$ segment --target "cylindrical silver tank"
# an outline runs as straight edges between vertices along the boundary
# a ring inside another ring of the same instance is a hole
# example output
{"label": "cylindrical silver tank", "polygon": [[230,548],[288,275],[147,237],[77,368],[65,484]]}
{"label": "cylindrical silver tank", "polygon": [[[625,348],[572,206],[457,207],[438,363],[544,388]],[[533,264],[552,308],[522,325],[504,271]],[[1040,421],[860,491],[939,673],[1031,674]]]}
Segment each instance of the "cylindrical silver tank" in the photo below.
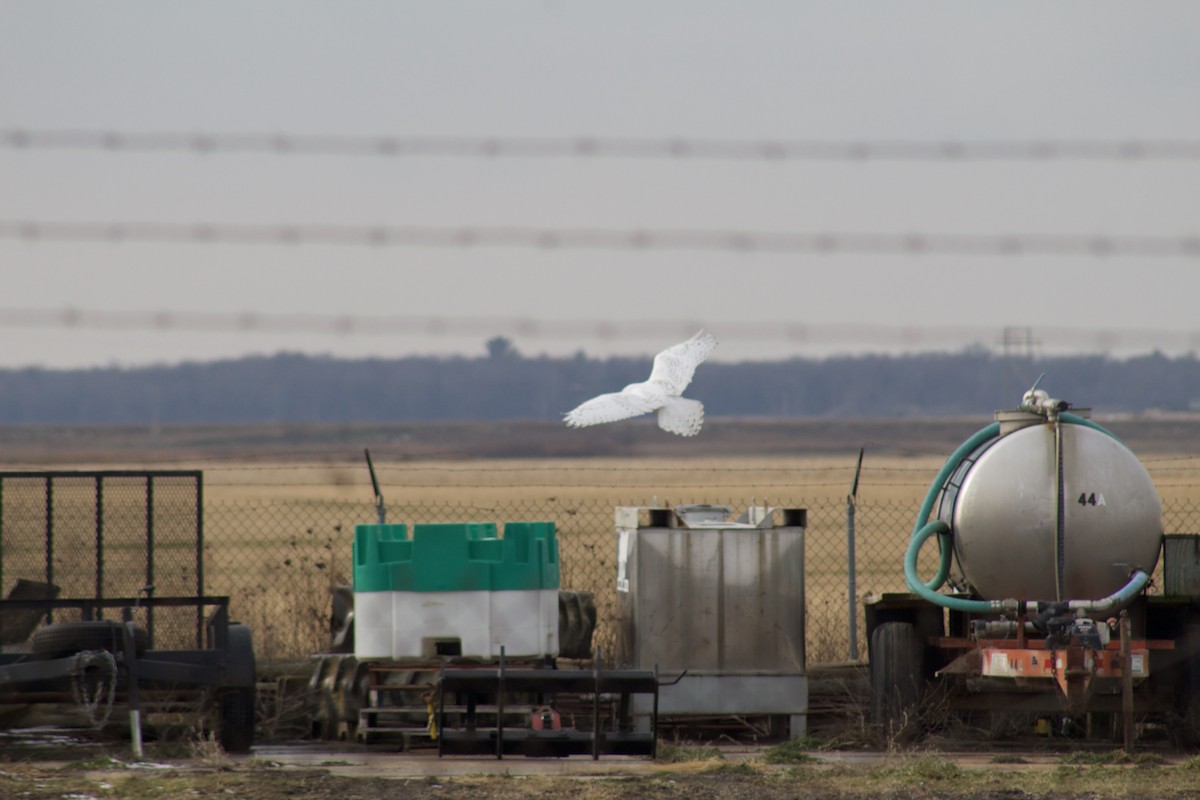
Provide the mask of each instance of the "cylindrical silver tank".
{"label": "cylindrical silver tank", "polygon": [[1094,428],[1079,424],[1058,424],[1030,415],[1031,421],[984,444],[965,461],[945,485],[938,517],[951,525],[956,559],[967,582],[983,599],[1082,600],[1102,598],[1122,587],[1135,567],[1152,573],[1158,557],[1163,531],[1161,504],[1149,475],[1131,451],[1116,439]]}

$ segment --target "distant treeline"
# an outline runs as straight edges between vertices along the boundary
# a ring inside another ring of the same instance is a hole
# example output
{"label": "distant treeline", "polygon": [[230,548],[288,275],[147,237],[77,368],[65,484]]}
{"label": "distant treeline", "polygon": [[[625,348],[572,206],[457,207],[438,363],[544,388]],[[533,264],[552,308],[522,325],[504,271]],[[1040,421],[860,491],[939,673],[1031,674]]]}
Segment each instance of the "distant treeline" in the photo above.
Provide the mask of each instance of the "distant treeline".
{"label": "distant treeline", "polygon": [[[169,366],[67,370],[25,369],[0,371],[0,424],[103,424],[307,422],[359,423],[464,420],[553,420],[588,398],[648,377],[651,358],[524,358],[503,340],[491,340],[488,355],[477,358],[342,359],[291,354]],[[1042,386],[1054,397],[1094,409],[1100,414],[1154,410],[1181,411],[1200,409],[1200,362],[1193,356],[1170,358],[1158,353],[1119,361],[1101,356],[1028,359],[1005,358],[980,348],[956,353],[702,364],[687,394],[704,402],[708,416],[763,417],[889,418],[976,415],[1015,406],[1024,390],[1044,371]]]}

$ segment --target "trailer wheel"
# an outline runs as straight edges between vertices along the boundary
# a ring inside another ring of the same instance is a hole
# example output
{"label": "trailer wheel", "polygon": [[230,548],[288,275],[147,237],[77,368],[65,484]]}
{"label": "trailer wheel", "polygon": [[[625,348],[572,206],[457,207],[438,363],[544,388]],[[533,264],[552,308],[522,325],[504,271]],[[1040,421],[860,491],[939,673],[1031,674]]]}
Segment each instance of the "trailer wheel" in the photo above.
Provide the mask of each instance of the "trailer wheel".
{"label": "trailer wheel", "polygon": [[[1194,748],[1200,741],[1200,623],[1189,621],[1182,635],[1177,638],[1175,652],[1181,658],[1174,668],[1174,680],[1171,685],[1175,718],[1171,727],[1173,740],[1179,747]],[[1163,681],[1164,672],[1156,676],[1152,672],[1151,681]]]}
{"label": "trailer wheel", "polygon": [[[105,651],[114,652],[122,650],[123,624],[112,620],[86,621],[56,623],[39,628],[31,637],[31,651],[36,658],[45,659],[63,658],[83,651]],[[148,634],[143,628],[134,627],[134,651],[140,657],[148,648]]]}
{"label": "trailer wheel", "polygon": [[255,739],[257,701],[256,668],[251,632],[248,626],[240,623],[230,623],[227,632],[227,649],[225,655],[225,684],[218,692],[218,720],[217,739],[222,748],[228,753],[245,753],[250,751]]}
{"label": "trailer wheel", "polygon": [[870,713],[872,723],[894,726],[912,720],[923,694],[923,646],[917,636],[914,625],[908,622],[890,621],[878,625],[871,634],[870,688]]}

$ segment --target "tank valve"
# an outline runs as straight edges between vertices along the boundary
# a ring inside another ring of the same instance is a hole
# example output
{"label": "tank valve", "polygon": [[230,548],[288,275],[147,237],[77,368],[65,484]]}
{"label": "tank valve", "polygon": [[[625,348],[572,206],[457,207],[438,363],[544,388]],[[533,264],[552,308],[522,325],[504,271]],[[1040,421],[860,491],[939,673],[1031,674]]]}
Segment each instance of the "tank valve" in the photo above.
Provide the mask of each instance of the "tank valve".
{"label": "tank valve", "polygon": [[1066,401],[1051,398],[1045,390],[1037,389],[1031,389],[1023,395],[1020,410],[1027,411],[1045,416],[1049,419],[1053,419],[1057,414],[1070,408],[1070,404]]}
{"label": "tank valve", "polygon": [[998,620],[975,620],[971,622],[971,638],[976,639],[1005,639],[1017,636],[1019,623],[1014,620],[1000,619]]}

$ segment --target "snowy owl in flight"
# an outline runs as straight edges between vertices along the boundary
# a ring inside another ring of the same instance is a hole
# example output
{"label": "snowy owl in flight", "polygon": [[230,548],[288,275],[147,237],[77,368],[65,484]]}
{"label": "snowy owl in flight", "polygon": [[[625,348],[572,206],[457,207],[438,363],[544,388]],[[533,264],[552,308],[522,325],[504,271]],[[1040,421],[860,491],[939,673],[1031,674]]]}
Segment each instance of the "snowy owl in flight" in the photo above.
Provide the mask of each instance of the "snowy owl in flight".
{"label": "snowy owl in flight", "polygon": [[704,414],[703,405],[698,401],[685,398],[680,396],[691,381],[697,366],[709,356],[717,344],[716,337],[702,330],[689,340],[665,349],[654,357],[652,373],[647,381],[628,385],[620,392],[601,395],[587,401],[565,415],[567,426],[582,427],[617,421],[656,411],[658,424],[663,430],[683,436],[694,436],[701,430]]}

